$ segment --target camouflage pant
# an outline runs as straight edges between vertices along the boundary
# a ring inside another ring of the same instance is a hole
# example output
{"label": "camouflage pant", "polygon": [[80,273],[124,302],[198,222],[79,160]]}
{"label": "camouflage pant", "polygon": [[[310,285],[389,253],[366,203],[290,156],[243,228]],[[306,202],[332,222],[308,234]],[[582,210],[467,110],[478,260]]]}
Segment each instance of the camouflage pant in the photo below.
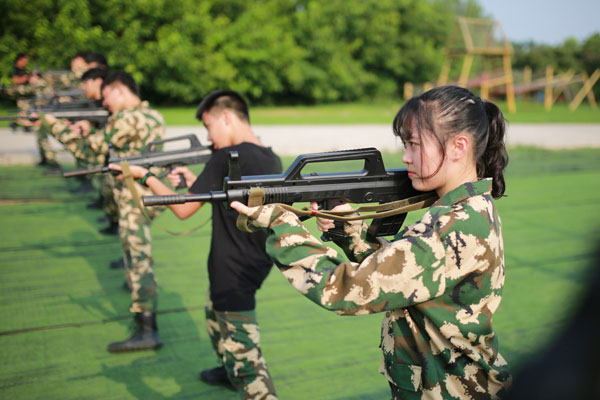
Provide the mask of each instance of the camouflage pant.
{"label": "camouflage pant", "polygon": [[[151,245],[150,224],[135,204],[131,193],[122,181],[115,181],[113,195],[118,206],[119,224],[119,232],[122,245],[127,279],[131,288],[132,304],[129,311],[136,313],[146,311],[155,312],[157,300],[156,284],[153,269],[153,262],[151,252]],[[148,209],[151,219],[163,212],[164,207],[153,207]],[[135,183],[139,196],[152,194],[149,189]]]}
{"label": "camouflage pant", "polygon": [[41,128],[35,130],[37,144],[40,156],[42,162],[51,163],[57,163],[57,159],[55,151],[52,148],[49,140],[48,133],[44,127],[39,127]]}
{"label": "camouflage pant", "polygon": [[119,218],[118,207],[114,195],[114,185],[115,179],[110,173],[98,175],[98,179],[100,184],[100,193],[102,200],[102,207],[103,211],[110,222],[118,222]]}
{"label": "camouflage pant", "polygon": [[233,312],[222,312],[214,310],[209,299],[205,308],[207,329],[215,352],[220,361],[224,366],[231,382],[238,391],[243,399],[268,400],[277,400],[275,389],[259,345],[259,329],[254,310]]}

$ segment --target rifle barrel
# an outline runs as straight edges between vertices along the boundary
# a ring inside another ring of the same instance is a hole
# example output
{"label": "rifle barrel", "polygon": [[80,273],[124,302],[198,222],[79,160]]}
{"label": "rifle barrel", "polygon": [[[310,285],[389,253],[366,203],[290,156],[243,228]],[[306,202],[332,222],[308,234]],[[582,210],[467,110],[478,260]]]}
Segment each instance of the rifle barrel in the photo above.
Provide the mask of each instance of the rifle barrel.
{"label": "rifle barrel", "polygon": [[110,171],[110,168],[106,167],[98,167],[100,168],[96,168],[84,170],[80,170],[68,172],[63,173],[63,177],[65,177],[65,178],[78,176],[92,174],[100,173],[104,173]]}
{"label": "rifle barrel", "polygon": [[182,204],[188,202],[204,202],[227,201],[227,193],[220,191],[216,191],[205,194],[190,194],[186,195],[182,194],[155,196],[143,196],[142,201],[145,206],[163,205],[176,204]]}

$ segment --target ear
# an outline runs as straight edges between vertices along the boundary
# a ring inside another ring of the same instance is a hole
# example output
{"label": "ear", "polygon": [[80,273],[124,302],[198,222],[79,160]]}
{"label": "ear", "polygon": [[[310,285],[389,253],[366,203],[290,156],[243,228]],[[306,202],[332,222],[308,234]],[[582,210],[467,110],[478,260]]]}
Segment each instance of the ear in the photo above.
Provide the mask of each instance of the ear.
{"label": "ear", "polygon": [[232,117],[231,112],[227,109],[223,109],[222,112],[222,116],[224,120],[223,120],[226,125],[230,125],[232,122]]}
{"label": "ear", "polygon": [[451,160],[455,161],[459,161],[463,159],[468,155],[470,147],[470,140],[469,136],[463,134],[459,134],[450,140],[450,147],[447,154]]}

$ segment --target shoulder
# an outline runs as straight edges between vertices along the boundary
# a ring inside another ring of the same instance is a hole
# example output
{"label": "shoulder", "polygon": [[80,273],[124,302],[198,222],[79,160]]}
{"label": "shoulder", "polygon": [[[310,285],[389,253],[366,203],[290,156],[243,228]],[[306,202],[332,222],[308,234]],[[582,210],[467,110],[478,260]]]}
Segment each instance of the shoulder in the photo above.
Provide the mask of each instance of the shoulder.
{"label": "shoulder", "polygon": [[402,235],[411,234],[424,234],[428,232],[436,232],[440,238],[447,236],[450,232],[461,231],[465,233],[476,233],[485,237],[489,233],[490,223],[492,223],[491,217],[495,214],[495,207],[493,201],[490,196],[484,195],[477,195],[460,202],[449,205],[436,205],[431,207],[423,216],[419,222],[408,226],[403,230]]}
{"label": "shoulder", "polygon": [[142,114],[145,118],[155,121],[156,124],[163,125],[164,123],[164,118],[161,113],[157,110],[153,108],[152,109],[147,101],[142,101],[140,107],[135,110]]}

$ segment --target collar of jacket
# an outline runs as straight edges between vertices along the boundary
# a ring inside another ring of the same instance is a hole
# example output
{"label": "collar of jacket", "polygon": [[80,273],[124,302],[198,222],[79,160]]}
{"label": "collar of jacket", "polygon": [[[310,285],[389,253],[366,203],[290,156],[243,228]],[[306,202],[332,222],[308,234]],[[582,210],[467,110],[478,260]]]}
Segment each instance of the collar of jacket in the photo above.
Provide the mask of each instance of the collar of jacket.
{"label": "collar of jacket", "polygon": [[433,205],[440,205],[449,206],[461,202],[470,197],[491,193],[492,185],[492,178],[487,178],[472,182],[465,183],[449,192]]}

